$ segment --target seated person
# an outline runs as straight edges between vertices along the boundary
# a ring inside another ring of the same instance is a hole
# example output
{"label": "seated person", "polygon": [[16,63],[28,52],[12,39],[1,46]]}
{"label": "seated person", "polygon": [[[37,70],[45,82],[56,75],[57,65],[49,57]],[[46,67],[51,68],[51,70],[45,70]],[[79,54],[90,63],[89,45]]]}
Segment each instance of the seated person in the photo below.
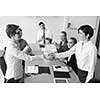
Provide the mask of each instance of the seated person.
{"label": "seated person", "polygon": [[[54,44],[52,44],[52,39],[48,38],[46,38],[45,41],[46,42],[44,50],[44,55],[47,56],[45,57],[49,59],[50,58],[49,54],[56,53],[57,53],[57,50]],[[52,58],[52,57],[51,56],[51,58]]]}
{"label": "seated person", "polygon": [[[77,63],[76,58],[74,53],[73,56],[72,54],[69,58],[68,56],[67,65],[69,66],[74,70],[77,75],[78,66],[77,68]],[[76,38],[72,37],[68,40],[68,47],[69,49],[73,47],[77,42]]]}
{"label": "seated person", "polygon": [[62,52],[66,52],[64,51],[68,50],[68,46],[67,45],[68,41],[67,40],[67,33],[65,31],[61,31],[60,34],[60,40],[61,38],[60,44],[55,43],[57,42],[54,43],[57,49],[58,54],[59,53]]}

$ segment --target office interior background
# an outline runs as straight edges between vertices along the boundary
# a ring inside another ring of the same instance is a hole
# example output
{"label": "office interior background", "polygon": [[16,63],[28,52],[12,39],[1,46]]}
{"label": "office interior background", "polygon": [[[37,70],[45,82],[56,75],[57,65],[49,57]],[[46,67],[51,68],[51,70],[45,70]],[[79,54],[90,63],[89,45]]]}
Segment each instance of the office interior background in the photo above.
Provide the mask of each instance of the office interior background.
{"label": "office interior background", "polygon": [[100,17],[98,16],[1,16],[0,19],[0,50],[3,50],[8,40],[8,37],[6,36],[5,29],[6,25],[10,23],[13,23],[18,25],[22,28],[23,32],[23,38],[30,44],[35,43],[38,30],[39,30],[38,23],[40,21],[42,21],[46,23],[47,28],[51,31],[53,35],[53,39],[57,42],[59,42],[60,38],[59,40],[59,34],[61,30],[65,30],[67,33],[67,37],[68,39],[72,36],[76,37],[78,41],[78,38],[77,29],[80,25],[85,24],[89,24],[93,26],[95,33],[94,37],[92,39],[93,43],[95,43],[97,45],[98,49],[98,59],[96,67],[96,71],[95,72],[96,78],[100,79],[100,51],[99,47],[100,49],[100,35],[99,30],[100,32],[99,27],[100,27],[99,25]]}

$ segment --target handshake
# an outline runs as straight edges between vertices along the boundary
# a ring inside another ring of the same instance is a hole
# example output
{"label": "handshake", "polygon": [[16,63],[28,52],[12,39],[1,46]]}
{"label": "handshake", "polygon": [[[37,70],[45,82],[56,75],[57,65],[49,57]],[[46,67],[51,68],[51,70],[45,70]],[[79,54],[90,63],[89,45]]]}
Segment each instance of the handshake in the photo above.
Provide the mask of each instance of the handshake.
{"label": "handshake", "polygon": [[55,53],[52,53],[44,52],[44,58],[50,60],[54,60],[55,58]]}

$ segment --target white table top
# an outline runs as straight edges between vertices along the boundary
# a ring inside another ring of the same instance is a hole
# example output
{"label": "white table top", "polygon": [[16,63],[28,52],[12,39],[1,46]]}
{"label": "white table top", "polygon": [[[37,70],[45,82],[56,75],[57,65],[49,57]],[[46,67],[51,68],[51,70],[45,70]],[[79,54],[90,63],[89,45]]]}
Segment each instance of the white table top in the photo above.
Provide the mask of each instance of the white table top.
{"label": "white table top", "polygon": [[[38,65],[41,66],[45,67],[49,67],[50,69],[51,74],[45,74],[47,73],[43,74],[36,75],[32,75],[29,77],[25,78],[25,83],[54,83],[53,67],[55,65],[65,66],[65,64],[58,60],[48,60],[44,58],[40,58],[42,57],[39,58],[36,60],[30,62],[26,62],[25,64],[25,68],[26,70],[28,66]],[[72,78],[68,79],[70,83],[79,83],[79,80],[77,76],[73,70],[69,73],[71,77]],[[37,52],[36,54],[38,54]],[[40,52],[39,53],[40,55]]]}

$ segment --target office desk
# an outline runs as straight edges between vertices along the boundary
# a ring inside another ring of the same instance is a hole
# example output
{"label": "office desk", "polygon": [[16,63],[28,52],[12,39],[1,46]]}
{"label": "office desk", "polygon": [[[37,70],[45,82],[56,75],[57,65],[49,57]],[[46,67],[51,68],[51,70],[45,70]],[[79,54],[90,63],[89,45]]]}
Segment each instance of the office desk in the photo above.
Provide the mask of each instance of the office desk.
{"label": "office desk", "polygon": [[[43,58],[38,58],[38,59],[31,62],[26,62],[25,64],[25,68],[28,66],[38,65],[46,67],[49,67],[51,74],[43,73],[45,74],[32,75],[28,77],[25,77],[24,80],[25,83],[54,83],[54,75],[52,65],[59,65],[63,66],[65,64],[61,62],[60,62],[57,60],[47,60]],[[67,79],[69,80],[69,83],[79,83],[79,80],[77,76],[73,70],[69,73],[71,77],[72,78]],[[30,47],[31,47],[33,52],[32,53],[36,55],[40,54],[44,54],[43,53],[37,44],[31,44]]]}
{"label": "office desk", "polygon": [[[25,69],[29,66],[38,65],[46,67],[49,67],[50,69],[51,74],[43,73],[44,74],[32,75],[30,77],[26,77],[24,80],[25,83],[54,83],[54,75],[52,66],[55,65],[65,66],[66,65],[58,60],[48,60],[44,58],[39,58],[31,62],[26,62],[25,65]],[[72,78],[68,78],[68,82],[71,83],[79,83],[79,80],[77,76],[73,70],[69,73],[71,77]]]}

